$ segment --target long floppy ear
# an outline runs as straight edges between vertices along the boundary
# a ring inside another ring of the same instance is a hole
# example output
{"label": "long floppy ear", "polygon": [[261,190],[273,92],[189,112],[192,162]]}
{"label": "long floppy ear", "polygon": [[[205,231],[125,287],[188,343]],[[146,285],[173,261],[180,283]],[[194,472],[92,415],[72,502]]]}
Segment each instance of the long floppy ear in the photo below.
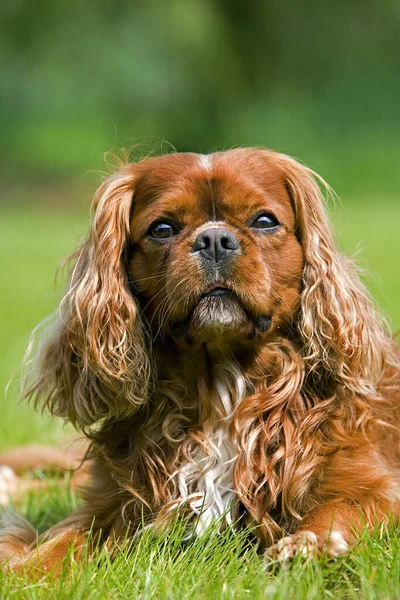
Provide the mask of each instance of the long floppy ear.
{"label": "long floppy ear", "polygon": [[86,427],[105,417],[119,417],[132,413],[145,402],[148,392],[150,361],[145,345],[145,333],[138,309],[138,304],[130,292],[125,263],[125,255],[129,237],[129,227],[132,199],[136,181],[136,165],[126,165],[105,180],[96,193],[93,202],[94,213],[91,227],[84,243],[71,257],[75,262],[70,277],[69,287],[60,305],[58,320],[49,339],[45,338],[40,347],[35,378],[26,394],[34,403],[48,409],[53,414],[66,418],[79,427]]}
{"label": "long floppy ear", "polygon": [[391,358],[395,361],[392,343],[370,301],[366,290],[360,280],[354,263],[339,252],[335,246],[325,208],[325,202],[320,186],[329,192],[329,186],[316,173],[287,156],[277,154],[276,158],[281,167],[296,215],[298,236],[303,248],[305,260],[299,329],[305,351],[305,364],[310,377],[316,378],[323,393],[323,383],[327,383],[326,394],[332,393],[331,381],[336,392],[346,389],[345,396],[350,392],[362,398],[376,396],[377,388],[386,366],[385,362]]}

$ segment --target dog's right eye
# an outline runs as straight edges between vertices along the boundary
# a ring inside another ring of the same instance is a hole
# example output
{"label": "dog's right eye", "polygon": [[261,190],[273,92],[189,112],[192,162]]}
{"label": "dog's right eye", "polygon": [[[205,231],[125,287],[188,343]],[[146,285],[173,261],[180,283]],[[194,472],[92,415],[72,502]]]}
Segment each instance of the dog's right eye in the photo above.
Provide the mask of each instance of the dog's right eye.
{"label": "dog's right eye", "polygon": [[159,240],[165,240],[170,238],[176,235],[177,231],[174,226],[167,222],[157,222],[151,226],[149,230],[147,235],[152,238]]}

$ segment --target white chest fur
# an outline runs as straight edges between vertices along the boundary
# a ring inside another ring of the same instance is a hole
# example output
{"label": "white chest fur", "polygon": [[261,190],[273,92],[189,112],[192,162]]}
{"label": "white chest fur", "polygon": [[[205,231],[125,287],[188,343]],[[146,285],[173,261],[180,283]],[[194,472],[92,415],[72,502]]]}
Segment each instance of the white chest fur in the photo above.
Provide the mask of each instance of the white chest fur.
{"label": "white chest fur", "polygon": [[[245,393],[245,380],[236,367],[226,365],[217,369],[215,375],[213,389],[208,395],[209,408],[211,416],[204,423],[199,442],[190,444],[190,451],[187,459],[174,474],[177,479],[180,497],[175,506],[189,505],[198,516],[196,520],[196,533],[200,534],[204,532],[215,519],[224,519],[226,523],[232,522],[232,507],[236,500],[236,494],[233,488],[233,471],[236,458],[236,453],[230,438],[229,429],[234,409]],[[200,398],[201,403],[205,398]]]}

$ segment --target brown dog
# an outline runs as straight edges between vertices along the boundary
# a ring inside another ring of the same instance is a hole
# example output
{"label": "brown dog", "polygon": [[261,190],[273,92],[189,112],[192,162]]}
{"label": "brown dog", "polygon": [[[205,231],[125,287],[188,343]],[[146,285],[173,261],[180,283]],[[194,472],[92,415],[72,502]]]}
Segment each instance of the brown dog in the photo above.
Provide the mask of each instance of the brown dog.
{"label": "brown dog", "polygon": [[256,533],[269,556],[285,560],[300,551],[335,556],[346,551],[364,522],[370,526],[399,513],[400,437],[399,363],[397,349],[370,303],[353,266],[334,246],[319,185],[324,183],[314,172],[286,156],[262,149],[240,149],[208,155],[173,154],[124,165],[104,181],[95,196],[93,222],[84,245],[75,253],[69,288],[61,304],[59,320],[41,348],[36,375],[27,396],[84,431],[90,441],[91,479],[82,508],[47,533],[39,549],[28,527],[11,528],[3,534],[3,555],[14,555],[13,564],[54,566],[72,541],[77,549],[90,528],[98,541],[134,535],[146,523],[163,523],[180,510],[194,512],[197,533],[215,525],[215,518],[230,523],[242,515],[242,522],[257,524]]}

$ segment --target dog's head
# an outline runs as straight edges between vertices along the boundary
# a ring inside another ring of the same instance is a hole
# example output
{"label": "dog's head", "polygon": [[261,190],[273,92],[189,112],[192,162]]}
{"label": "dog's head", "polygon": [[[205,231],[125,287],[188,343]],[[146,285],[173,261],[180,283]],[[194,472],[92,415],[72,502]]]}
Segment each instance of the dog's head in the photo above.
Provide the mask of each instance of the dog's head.
{"label": "dog's head", "polygon": [[[360,285],[349,264],[335,249],[329,229],[317,175],[288,156],[261,149],[238,149],[206,156],[188,153],[148,158],[134,164],[124,164],[100,186],[95,196],[93,221],[87,239],[76,254],[69,287],[61,305],[61,317],[51,340],[43,346],[40,375],[28,393],[56,413],[84,427],[106,417],[118,417],[134,411],[146,402],[153,370],[151,350],[155,345],[169,353],[186,352],[200,345],[223,352],[239,346],[259,346],[295,339],[304,361],[304,369],[346,384],[364,385],[379,362],[373,315]],[[358,375],[348,378],[353,366]]]}
{"label": "dog's head", "polygon": [[299,303],[303,262],[303,248],[297,236],[295,210],[281,166],[273,154],[254,150],[237,150],[208,156],[192,154],[176,154],[147,160],[138,166],[134,188],[128,247],[128,270],[132,289],[150,326],[154,340],[172,338],[179,345],[207,344],[221,347],[252,340],[289,326]]}

